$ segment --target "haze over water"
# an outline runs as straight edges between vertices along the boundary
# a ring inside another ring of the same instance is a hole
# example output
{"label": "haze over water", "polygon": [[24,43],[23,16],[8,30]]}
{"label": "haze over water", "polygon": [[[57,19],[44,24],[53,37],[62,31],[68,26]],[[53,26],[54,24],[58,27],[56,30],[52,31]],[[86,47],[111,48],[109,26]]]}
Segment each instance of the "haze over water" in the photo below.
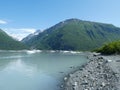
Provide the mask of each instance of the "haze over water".
{"label": "haze over water", "polygon": [[87,62],[88,60],[86,57],[86,53],[79,53],[71,52],[73,53],[67,52],[48,52],[30,51],[0,51],[0,86],[0,90],[58,90],[59,88],[59,86],[62,81],[64,76],[68,74],[70,72],[74,70],[76,69],[70,67],[76,67],[81,65]]}

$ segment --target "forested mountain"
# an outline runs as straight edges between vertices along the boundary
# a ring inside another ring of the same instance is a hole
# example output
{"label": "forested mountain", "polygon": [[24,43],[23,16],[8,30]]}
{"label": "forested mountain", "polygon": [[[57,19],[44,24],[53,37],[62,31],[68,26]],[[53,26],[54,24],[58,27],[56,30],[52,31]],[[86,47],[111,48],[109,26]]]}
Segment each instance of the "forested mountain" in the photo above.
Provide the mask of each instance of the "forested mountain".
{"label": "forested mountain", "polygon": [[109,24],[100,23],[96,22],[84,21],[77,19],[70,19],[63,21],[47,29],[42,32],[39,32],[39,34],[35,35],[28,39],[27,39],[28,37],[25,38],[21,41],[33,49],[51,50],[83,50],[92,50],[99,47],[105,43],[110,42],[116,40],[120,40],[120,28],[113,26],[115,25]]}
{"label": "forested mountain", "polygon": [[14,39],[8,35],[2,30],[0,28],[0,50],[15,50],[28,49],[24,44]]}

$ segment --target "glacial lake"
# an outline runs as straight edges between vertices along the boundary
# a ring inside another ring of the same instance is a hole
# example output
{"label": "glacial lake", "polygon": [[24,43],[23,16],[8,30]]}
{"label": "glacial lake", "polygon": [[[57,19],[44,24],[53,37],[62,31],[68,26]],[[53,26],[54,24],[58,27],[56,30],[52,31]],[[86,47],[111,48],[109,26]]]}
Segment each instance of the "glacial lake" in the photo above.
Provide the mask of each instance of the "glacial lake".
{"label": "glacial lake", "polygon": [[71,52],[65,51],[58,52],[50,51],[40,51],[36,50],[38,51],[0,51],[0,90],[59,90],[60,84],[62,83],[64,75],[65,77],[69,72],[73,71],[79,66],[85,64],[88,60],[86,57],[86,53]]}

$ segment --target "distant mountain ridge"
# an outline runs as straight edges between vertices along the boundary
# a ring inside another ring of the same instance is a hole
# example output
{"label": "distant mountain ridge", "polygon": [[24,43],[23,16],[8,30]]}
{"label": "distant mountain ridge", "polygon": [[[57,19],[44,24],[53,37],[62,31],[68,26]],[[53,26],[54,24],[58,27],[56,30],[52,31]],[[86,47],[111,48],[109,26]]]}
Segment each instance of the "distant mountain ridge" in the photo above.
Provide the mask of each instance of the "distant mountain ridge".
{"label": "distant mountain ridge", "polygon": [[34,37],[29,38],[29,40],[27,39],[28,37],[25,38],[21,41],[33,49],[51,50],[84,50],[86,51],[94,49],[99,47],[103,44],[109,42],[117,40],[120,40],[120,28],[116,27],[115,26],[111,24],[107,24],[95,22],[85,21],[77,19],[70,19],[63,21],[47,29],[42,32],[41,32],[37,35],[32,36]]}
{"label": "distant mountain ridge", "polygon": [[2,30],[0,28],[0,50],[17,50],[28,49],[24,44],[14,39],[7,34]]}
{"label": "distant mountain ridge", "polygon": [[36,30],[36,32],[35,32],[31,34],[30,34],[22,40],[22,42],[26,42],[27,41],[33,37],[38,36],[36,35],[40,35],[38,34],[42,32],[41,30]]}

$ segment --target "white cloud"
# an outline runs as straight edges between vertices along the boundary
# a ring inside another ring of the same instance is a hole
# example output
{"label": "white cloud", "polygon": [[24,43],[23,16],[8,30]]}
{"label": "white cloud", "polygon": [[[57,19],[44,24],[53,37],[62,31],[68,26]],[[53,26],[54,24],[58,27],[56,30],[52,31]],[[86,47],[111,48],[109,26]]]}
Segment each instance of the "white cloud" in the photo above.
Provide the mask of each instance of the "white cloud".
{"label": "white cloud", "polygon": [[37,30],[33,28],[6,28],[2,30],[4,30],[4,31],[14,38],[20,41],[21,40],[27,36],[28,35],[35,32]]}
{"label": "white cloud", "polygon": [[3,20],[0,20],[0,24],[7,24],[7,22]]}
{"label": "white cloud", "polygon": [[37,30],[36,29],[30,28],[17,28],[19,29],[15,28],[17,29],[14,28],[11,30],[18,31],[25,33],[33,33]]}
{"label": "white cloud", "polygon": [[20,32],[21,33],[33,33],[37,30],[33,28],[8,28],[4,30],[10,31],[16,33]]}
{"label": "white cloud", "polygon": [[28,35],[24,34],[9,34],[8,32],[9,35],[13,37],[13,38],[19,40],[17,41],[21,41],[21,40]]}

